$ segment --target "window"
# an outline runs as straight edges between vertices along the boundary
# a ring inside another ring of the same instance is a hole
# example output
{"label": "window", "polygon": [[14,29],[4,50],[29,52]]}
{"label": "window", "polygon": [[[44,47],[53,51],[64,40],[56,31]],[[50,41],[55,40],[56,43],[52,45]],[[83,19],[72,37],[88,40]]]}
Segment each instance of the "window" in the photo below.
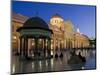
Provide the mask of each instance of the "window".
{"label": "window", "polygon": [[14,43],[17,41],[17,38],[14,34],[12,38]]}
{"label": "window", "polygon": [[13,38],[15,40],[18,38],[14,35]]}
{"label": "window", "polygon": [[55,22],[56,24],[56,19]]}

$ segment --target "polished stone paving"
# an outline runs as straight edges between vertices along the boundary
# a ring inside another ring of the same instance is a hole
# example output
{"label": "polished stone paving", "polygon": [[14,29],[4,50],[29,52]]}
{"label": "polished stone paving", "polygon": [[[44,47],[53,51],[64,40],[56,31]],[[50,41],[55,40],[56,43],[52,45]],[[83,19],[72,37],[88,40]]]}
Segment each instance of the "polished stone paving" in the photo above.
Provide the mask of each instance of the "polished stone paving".
{"label": "polished stone paving", "polygon": [[[89,69],[95,69],[96,67],[96,51],[94,50],[76,50],[75,53],[77,55],[73,56],[75,55],[72,55],[68,50],[66,51],[61,52],[63,53],[63,58],[59,58],[58,56],[58,58],[54,58],[42,60],[31,60],[33,61],[25,60],[20,60],[19,56],[12,55],[11,66],[11,72],[12,74],[25,73],[36,73],[47,72],[62,71],[76,70]],[[79,58],[77,58],[77,56],[79,53],[80,52],[82,53],[80,54],[86,58],[86,62],[81,62]]]}

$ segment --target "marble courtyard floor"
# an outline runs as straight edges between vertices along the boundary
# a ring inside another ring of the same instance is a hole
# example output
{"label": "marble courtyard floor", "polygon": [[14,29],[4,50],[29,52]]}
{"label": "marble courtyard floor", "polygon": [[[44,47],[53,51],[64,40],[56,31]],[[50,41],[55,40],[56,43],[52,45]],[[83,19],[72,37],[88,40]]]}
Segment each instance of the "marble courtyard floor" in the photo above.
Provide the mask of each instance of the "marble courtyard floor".
{"label": "marble courtyard floor", "polygon": [[[82,62],[75,56],[73,56],[68,50],[66,51],[61,52],[63,53],[63,58],[53,58],[49,59],[37,60],[31,60],[33,61],[25,60],[20,60],[19,56],[12,55],[11,60],[12,58],[11,63],[11,73],[14,74],[29,73],[35,73],[48,72],[63,71],[79,70],[83,70],[84,68],[84,70],[91,69],[96,69],[96,50],[84,50],[83,55],[84,56],[86,57],[86,62]],[[76,56],[78,52],[79,51],[76,51]]]}

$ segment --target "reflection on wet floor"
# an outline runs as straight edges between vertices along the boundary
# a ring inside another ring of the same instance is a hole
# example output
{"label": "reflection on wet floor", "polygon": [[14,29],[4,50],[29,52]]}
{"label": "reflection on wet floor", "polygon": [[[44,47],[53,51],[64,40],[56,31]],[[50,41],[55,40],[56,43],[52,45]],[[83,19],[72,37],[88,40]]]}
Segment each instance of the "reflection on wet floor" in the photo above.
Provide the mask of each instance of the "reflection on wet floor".
{"label": "reflection on wet floor", "polygon": [[[19,56],[14,56],[13,54],[12,59],[12,66],[11,68],[12,74],[15,73],[33,73],[44,72],[61,71],[74,70],[89,69],[95,69],[96,67],[96,61],[95,52],[96,54],[95,50],[77,50],[74,55],[68,51],[64,51],[62,52],[63,56],[62,58],[55,58],[40,60],[31,60],[33,61],[21,60],[20,61]],[[81,56],[86,58],[86,62],[84,62],[81,60],[80,59],[79,55],[81,55]]]}

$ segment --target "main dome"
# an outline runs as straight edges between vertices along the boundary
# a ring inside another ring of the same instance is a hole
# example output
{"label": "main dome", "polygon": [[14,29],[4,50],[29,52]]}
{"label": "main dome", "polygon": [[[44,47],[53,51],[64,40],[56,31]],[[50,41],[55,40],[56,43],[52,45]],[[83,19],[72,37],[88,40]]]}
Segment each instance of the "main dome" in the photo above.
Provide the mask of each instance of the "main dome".
{"label": "main dome", "polygon": [[34,28],[38,28],[49,29],[48,25],[44,20],[39,17],[31,17],[33,18],[29,18],[24,24],[23,27],[28,28],[28,27],[31,28],[31,27]]}

